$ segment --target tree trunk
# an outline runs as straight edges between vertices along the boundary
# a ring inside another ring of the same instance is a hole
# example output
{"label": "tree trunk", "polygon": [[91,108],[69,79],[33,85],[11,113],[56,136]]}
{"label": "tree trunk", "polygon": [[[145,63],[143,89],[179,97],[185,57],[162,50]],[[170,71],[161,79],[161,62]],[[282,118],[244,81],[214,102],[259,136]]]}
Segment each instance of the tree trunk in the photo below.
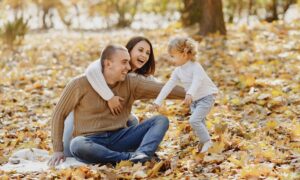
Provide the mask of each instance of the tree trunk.
{"label": "tree trunk", "polygon": [[76,11],[76,16],[78,23],[78,28],[82,27],[81,26],[80,21],[80,12],[79,8],[77,4],[75,4],[73,5]]}
{"label": "tree trunk", "polygon": [[43,24],[42,28],[45,29],[49,28],[48,27],[46,21],[46,17],[48,13],[49,9],[44,9],[43,12],[42,20]]}
{"label": "tree trunk", "polygon": [[267,13],[266,21],[268,22],[272,22],[276,20],[278,20],[278,15],[277,8],[278,4],[277,0],[272,0],[272,5],[271,3],[270,9],[271,13]]}
{"label": "tree trunk", "polygon": [[220,0],[197,0],[199,1],[201,5],[200,8],[200,12],[202,12],[200,20],[200,30],[199,34],[203,36],[207,35],[211,33],[216,33],[218,32],[223,35],[226,35],[226,30],[225,25],[222,8],[222,1]]}
{"label": "tree trunk", "polygon": [[252,9],[253,7],[253,0],[249,0],[248,11],[247,20],[247,24],[251,23],[250,22],[250,16],[253,15]]}
{"label": "tree trunk", "polygon": [[201,1],[195,0],[183,0],[184,7],[183,8],[181,11],[181,20],[184,26],[190,26],[195,24],[199,22],[199,20],[201,17],[200,6],[201,8]]}

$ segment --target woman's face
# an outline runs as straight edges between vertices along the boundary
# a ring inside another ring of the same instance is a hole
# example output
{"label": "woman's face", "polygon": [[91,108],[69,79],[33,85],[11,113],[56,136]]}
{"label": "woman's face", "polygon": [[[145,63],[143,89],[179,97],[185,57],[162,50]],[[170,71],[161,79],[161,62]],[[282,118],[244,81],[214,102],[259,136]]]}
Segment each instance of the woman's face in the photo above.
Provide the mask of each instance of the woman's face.
{"label": "woman's face", "polygon": [[146,64],[149,59],[150,53],[150,45],[145,41],[140,41],[134,46],[130,53],[131,59],[131,65],[132,71],[136,71],[135,70],[140,68],[144,66],[145,62]]}

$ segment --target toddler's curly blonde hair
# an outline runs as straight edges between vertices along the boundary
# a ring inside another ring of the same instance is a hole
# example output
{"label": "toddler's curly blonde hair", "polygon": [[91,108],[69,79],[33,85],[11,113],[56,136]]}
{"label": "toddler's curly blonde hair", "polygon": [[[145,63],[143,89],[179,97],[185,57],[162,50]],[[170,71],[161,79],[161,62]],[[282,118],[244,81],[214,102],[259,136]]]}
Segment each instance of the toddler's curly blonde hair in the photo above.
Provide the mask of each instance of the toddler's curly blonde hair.
{"label": "toddler's curly blonde hair", "polygon": [[180,53],[188,53],[186,54],[191,55],[192,59],[190,60],[194,61],[197,55],[197,45],[196,40],[195,42],[192,38],[186,37],[178,37],[178,36],[170,39],[168,46],[168,51],[169,53],[174,50],[178,51]]}

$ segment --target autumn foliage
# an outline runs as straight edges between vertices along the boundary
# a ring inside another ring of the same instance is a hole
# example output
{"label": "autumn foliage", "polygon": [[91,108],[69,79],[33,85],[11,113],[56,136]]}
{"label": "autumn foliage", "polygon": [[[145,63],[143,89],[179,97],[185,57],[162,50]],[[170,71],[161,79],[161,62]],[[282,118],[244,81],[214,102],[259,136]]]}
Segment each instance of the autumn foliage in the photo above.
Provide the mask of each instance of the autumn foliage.
{"label": "autumn foliage", "polygon": [[[263,23],[252,28],[244,26],[228,26],[227,38],[215,35],[204,38],[199,42],[200,53],[197,60],[202,64],[208,74],[220,89],[220,93],[217,97],[215,106],[207,118],[207,125],[215,145],[205,154],[197,154],[195,145],[197,140],[188,122],[189,110],[178,101],[167,101],[161,112],[169,117],[171,124],[168,132],[159,149],[158,154],[162,161],[157,163],[135,164],[125,161],[114,166],[110,165],[94,165],[57,171],[53,169],[45,172],[22,174],[14,172],[0,172],[3,179],[16,178],[70,178],[77,179],[92,178],[115,179],[156,178],[177,179],[186,178],[233,179],[248,178],[259,179],[269,177],[279,179],[295,179],[300,178],[300,71],[300,22],[285,24],[278,22],[270,24]],[[13,52],[0,47],[0,136],[0,164],[6,163],[10,154],[18,149],[27,148],[39,148],[51,151],[50,132],[50,118],[54,107],[65,85],[71,78],[84,72],[87,65],[99,56],[101,48],[109,42],[125,44],[130,37],[137,34],[137,32],[120,31],[84,34],[68,33],[32,33],[26,36],[23,45]],[[165,82],[173,69],[165,58],[167,41],[171,35],[186,33],[171,26],[168,29],[138,32],[146,36],[153,42],[157,59],[157,71],[155,76]],[[149,101],[136,101],[133,111],[142,119],[154,115],[149,109]]]}

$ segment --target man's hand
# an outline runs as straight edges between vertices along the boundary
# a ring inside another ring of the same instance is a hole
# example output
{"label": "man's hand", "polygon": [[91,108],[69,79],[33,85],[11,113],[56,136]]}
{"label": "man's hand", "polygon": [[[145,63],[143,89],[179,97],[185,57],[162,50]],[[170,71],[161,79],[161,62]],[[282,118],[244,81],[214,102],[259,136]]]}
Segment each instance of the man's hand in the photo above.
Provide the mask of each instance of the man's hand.
{"label": "man's hand", "polygon": [[192,96],[190,94],[186,94],[184,101],[184,104],[189,106],[192,102]]}
{"label": "man's hand", "polygon": [[120,114],[123,107],[121,103],[121,101],[125,101],[124,100],[123,98],[118,96],[115,96],[113,97],[109,100],[107,101],[109,108],[113,115],[117,115]]}
{"label": "man's hand", "polygon": [[58,165],[60,162],[60,161],[64,162],[65,161],[65,157],[63,153],[64,152],[54,152],[54,153],[48,162],[48,166],[49,166],[53,167]]}

